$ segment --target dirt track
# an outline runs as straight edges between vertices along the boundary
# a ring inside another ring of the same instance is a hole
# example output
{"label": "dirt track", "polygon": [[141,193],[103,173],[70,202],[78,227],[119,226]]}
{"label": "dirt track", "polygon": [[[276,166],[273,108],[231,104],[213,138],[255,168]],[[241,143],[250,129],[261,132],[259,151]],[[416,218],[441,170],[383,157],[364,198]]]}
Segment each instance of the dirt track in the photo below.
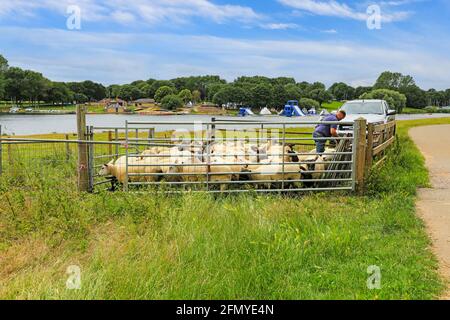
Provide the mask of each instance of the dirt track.
{"label": "dirt track", "polygon": [[[433,249],[440,262],[440,270],[444,278],[450,282],[450,125],[442,125],[438,126],[430,126],[414,128],[410,130],[410,135],[425,157],[427,166],[430,172],[432,185],[432,189],[421,189],[419,192],[419,200],[417,204],[419,214],[424,220],[430,235],[433,241]],[[442,298],[450,301],[450,287]]]}

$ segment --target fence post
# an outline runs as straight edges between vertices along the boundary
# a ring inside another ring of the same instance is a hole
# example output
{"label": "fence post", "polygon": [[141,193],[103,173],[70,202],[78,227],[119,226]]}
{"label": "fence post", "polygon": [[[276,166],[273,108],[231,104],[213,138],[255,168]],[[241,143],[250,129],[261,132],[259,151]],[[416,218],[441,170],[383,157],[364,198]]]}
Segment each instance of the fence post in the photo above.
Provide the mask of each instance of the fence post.
{"label": "fence post", "polygon": [[[94,172],[95,168],[94,153],[94,144],[90,143],[88,147],[89,152],[88,153],[88,164],[89,184],[88,190],[91,194],[94,190]],[[93,142],[94,140],[94,127],[89,125],[88,129],[88,133],[89,141]]]}
{"label": "fence post", "polygon": [[367,126],[367,145],[366,150],[365,177],[367,178],[369,174],[372,167],[373,161],[373,156],[374,136],[374,127],[375,127],[373,123],[369,123]]}
{"label": "fence post", "polygon": [[366,127],[367,121],[363,118],[358,118],[355,122],[353,148],[354,146],[354,171],[355,187],[355,191],[359,194],[364,194],[364,178],[365,174],[366,154]]}
{"label": "fence post", "polygon": [[[112,142],[112,131],[108,131],[108,141],[111,142]],[[109,144],[108,147],[108,154],[111,155],[112,155],[112,144]]]}
{"label": "fence post", "polygon": [[[85,192],[89,191],[89,186],[88,163],[88,153],[87,144],[79,141],[78,146],[78,190],[81,192]],[[86,141],[86,107],[81,105],[77,105],[77,126],[78,140],[82,141]]]}
{"label": "fence post", "polygon": [[120,148],[119,150],[119,145],[116,143],[119,142],[119,132],[117,128],[115,130],[115,136],[114,134],[116,144],[115,145],[115,152],[114,159],[117,160],[119,156]]}
{"label": "fence post", "polygon": [[212,142],[214,142],[216,137],[216,124],[215,126],[216,119],[214,116],[211,120],[213,124],[212,123],[211,132],[211,136]]}
{"label": "fence post", "polygon": [[123,191],[127,192],[129,187],[128,185],[129,181],[129,156],[129,135],[128,120],[126,120],[125,123],[125,147],[126,153],[125,157],[126,157],[125,177],[123,185]]}

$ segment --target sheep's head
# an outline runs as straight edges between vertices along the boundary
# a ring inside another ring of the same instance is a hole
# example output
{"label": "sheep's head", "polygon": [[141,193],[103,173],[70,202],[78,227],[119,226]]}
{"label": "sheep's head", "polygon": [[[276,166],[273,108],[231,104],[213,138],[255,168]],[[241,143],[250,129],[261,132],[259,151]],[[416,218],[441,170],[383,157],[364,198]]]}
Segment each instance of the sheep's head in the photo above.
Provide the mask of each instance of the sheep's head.
{"label": "sheep's head", "polygon": [[110,175],[111,170],[110,169],[109,164],[104,164],[98,173],[100,177],[101,176],[105,176]]}
{"label": "sheep's head", "polygon": [[104,164],[98,173],[101,176],[106,176],[111,175],[112,170],[111,170],[114,164],[114,160],[108,163],[109,164]]}

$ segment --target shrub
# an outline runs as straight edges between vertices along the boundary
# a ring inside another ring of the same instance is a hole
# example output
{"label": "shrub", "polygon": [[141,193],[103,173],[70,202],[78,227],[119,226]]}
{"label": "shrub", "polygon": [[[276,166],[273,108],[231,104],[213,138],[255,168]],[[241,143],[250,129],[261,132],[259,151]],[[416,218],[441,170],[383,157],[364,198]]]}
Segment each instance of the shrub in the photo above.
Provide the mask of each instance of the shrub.
{"label": "shrub", "polygon": [[161,102],[161,106],[166,109],[171,110],[175,110],[182,107],[183,106],[183,102],[181,98],[177,95],[172,94],[164,97]]}
{"label": "shrub", "polygon": [[403,112],[402,111],[406,106],[407,99],[405,95],[393,90],[383,89],[378,89],[364,94],[359,97],[362,99],[381,99],[387,101],[389,105],[399,113]]}
{"label": "shrub", "polygon": [[183,101],[186,104],[193,100],[193,96],[190,90],[189,89],[185,89],[181,91],[180,91],[178,95]]}
{"label": "shrub", "polygon": [[300,108],[304,108],[308,109],[308,110],[312,108],[319,109],[320,107],[320,103],[312,99],[306,98],[302,98],[301,100],[300,98],[299,104]]}
{"label": "shrub", "polygon": [[162,102],[163,98],[164,98],[169,95],[173,95],[175,93],[173,88],[172,88],[168,86],[162,86],[156,91],[155,96],[155,101],[160,102]]}

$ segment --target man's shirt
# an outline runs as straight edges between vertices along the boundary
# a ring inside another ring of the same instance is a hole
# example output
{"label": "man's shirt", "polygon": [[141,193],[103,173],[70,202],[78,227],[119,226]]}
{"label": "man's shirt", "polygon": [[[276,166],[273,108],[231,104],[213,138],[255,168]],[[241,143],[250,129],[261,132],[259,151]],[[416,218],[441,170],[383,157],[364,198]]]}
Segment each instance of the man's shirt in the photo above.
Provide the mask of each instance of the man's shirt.
{"label": "man's shirt", "polygon": [[[337,124],[333,125],[327,124],[320,124],[316,127],[315,132],[320,134],[324,137],[331,137],[331,130],[332,128],[337,129],[338,127],[338,125]],[[336,115],[331,114],[331,115],[326,116],[322,121],[327,122],[337,122],[339,121]]]}

